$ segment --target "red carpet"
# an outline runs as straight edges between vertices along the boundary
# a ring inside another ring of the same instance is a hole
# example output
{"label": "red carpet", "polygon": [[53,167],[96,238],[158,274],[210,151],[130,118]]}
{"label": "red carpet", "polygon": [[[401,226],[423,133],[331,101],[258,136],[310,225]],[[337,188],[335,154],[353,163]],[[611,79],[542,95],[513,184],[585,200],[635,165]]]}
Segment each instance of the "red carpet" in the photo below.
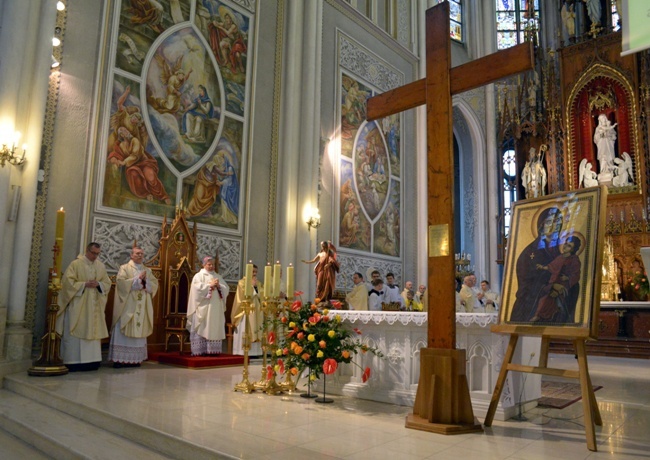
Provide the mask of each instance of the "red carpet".
{"label": "red carpet", "polygon": [[[580,383],[571,383],[551,381],[542,381],[542,396],[538,401],[538,406],[551,408],[562,409],[582,399]],[[596,385],[593,388],[594,392],[602,388],[602,386]]]}
{"label": "red carpet", "polygon": [[190,368],[201,368],[243,365],[244,360],[244,356],[225,354],[202,356],[191,356],[189,352],[182,354],[175,352],[157,352],[149,353],[149,360],[156,361],[162,364],[167,364]]}

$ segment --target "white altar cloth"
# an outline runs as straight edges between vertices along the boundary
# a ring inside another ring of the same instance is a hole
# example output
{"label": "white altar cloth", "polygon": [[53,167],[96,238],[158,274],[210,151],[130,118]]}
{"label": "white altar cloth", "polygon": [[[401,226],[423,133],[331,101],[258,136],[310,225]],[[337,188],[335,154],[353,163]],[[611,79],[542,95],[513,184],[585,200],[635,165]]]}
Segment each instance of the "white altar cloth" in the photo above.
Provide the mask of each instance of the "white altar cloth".
{"label": "white altar cloth", "polygon": [[[382,359],[369,353],[357,355],[351,364],[341,364],[335,374],[326,377],[326,389],[328,394],[342,394],[359,398],[409,406],[413,406],[419,379],[419,363],[420,349],[427,346],[427,313],[418,312],[366,311],[337,311],[344,321],[361,330],[360,340],[367,345],[379,348],[386,356]],[[498,321],[498,313],[456,313],[456,332],[457,348],[466,350],[468,383],[475,416],[483,418],[487,411],[509,339],[509,334],[491,334],[490,327]],[[541,375],[509,372],[495,416],[496,420],[504,420],[517,415],[520,401],[524,404],[524,409],[534,406],[541,395]],[[536,366],[541,339],[525,337],[519,339],[513,362]],[[371,367],[371,378],[365,383],[361,382],[365,367]],[[315,390],[323,392],[323,377],[314,384]]]}

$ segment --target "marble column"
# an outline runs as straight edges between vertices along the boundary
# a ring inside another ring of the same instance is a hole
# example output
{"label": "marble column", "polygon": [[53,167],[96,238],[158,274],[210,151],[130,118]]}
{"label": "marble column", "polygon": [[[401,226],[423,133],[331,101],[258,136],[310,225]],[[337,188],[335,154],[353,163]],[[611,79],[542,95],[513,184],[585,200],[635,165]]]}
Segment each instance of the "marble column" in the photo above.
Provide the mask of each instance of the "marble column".
{"label": "marble column", "polygon": [[[45,0],[35,0],[27,2],[5,1],[0,3],[0,85],[0,133],[19,131],[23,134],[19,144],[27,143],[26,160],[22,166],[5,165],[0,173],[0,218],[5,219],[0,228],[0,258],[3,262],[0,273],[0,359],[7,361],[25,360],[31,356],[32,331],[25,328],[25,304],[27,280],[29,269],[41,143],[51,61],[52,44],[56,15],[56,2]],[[16,204],[18,213],[10,215],[9,209]]]}
{"label": "marble column", "polygon": [[[312,271],[300,263],[300,259],[311,259],[315,253],[313,239],[318,235],[315,230],[308,231],[304,216],[307,206],[318,207],[319,153],[321,149],[320,126],[321,48],[322,2],[304,2],[300,0],[287,0],[282,92],[282,112],[278,186],[276,238],[276,255],[285,267],[290,262],[298,266],[295,276],[295,287],[309,294],[314,294],[315,283]],[[320,210],[323,217],[323,228],[331,227],[329,210]]]}

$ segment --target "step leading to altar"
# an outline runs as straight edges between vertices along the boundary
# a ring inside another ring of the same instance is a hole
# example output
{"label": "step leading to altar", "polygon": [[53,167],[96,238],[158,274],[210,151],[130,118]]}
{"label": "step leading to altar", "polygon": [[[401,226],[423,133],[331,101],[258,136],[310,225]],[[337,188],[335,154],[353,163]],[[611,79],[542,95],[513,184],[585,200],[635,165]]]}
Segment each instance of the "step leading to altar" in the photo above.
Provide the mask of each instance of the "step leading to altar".
{"label": "step leading to altar", "polygon": [[[376,401],[408,406],[413,406],[419,379],[420,349],[427,346],[427,313],[384,311],[379,312],[363,311],[337,311],[344,321],[361,330],[360,338],[362,342],[382,350],[386,357],[379,358],[369,353],[357,355],[353,363],[340,365],[334,374],[326,377],[326,393],[338,394]],[[509,335],[490,333],[490,327],[498,322],[498,313],[456,313],[456,348],[466,349],[468,383],[475,416],[482,418],[486,414],[508,343]],[[499,420],[506,420],[518,414],[520,403],[524,411],[534,407],[541,394],[541,375],[510,372],[506,380],[495,418]],[[519,341],[513,361],[528,365],[537,365],[541,339],[525,337]],[[371,378],[365,383],[361,380],[366,366],[371,368]],[[317,391],[323,391],[323,377],[314,384]]]}

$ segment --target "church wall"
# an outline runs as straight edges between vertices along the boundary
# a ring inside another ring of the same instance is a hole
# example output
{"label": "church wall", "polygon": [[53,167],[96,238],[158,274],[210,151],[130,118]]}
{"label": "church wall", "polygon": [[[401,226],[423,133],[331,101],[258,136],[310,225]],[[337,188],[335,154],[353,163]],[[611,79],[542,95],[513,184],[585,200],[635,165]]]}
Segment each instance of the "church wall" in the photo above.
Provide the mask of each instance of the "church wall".
{"label": "church wall", "polygon": [[[341,272],[337,280],[337,288],[344,291],[352,287],[351,276],[357,270],[365,276],[369,267],[377,268],[384,276],[389,271],[395,272],[398,284],[402,285],[407,280],[413,280],[416,285],[417,239],[415,223],[417,181],[415,172],[416,164],[414,111],[409,111],[394,118],[400,122],[400,152],[401,161],[395,182],[399,187],[399,233],[400,245],[395,256],[375,251],[373,247],[360,249],[353,244],[341,244],[339,226],[343,214],[340,194],[342,165],[354,168],[354,164],[341,158],[341,146],[347,144],[341,141],[341,115],[346,89],[342,82],[345,77],[346,87],[352,81],[358,82],[361,91],[376,94],[416,79],[416,57],[406,49],[400,46],[354,11],[345,7],[341,2],[329,1],[324,3],[323,16],[322,103],[321,120],[324,140],[328,143],[321,164],[321,186],[319,204],[322,216],[329,215],[318,230],[318,240],[333,239],[338,245]],[[377,225],[383,217],[377,217]]]}
{"label": "church wall", "polygon": [[92,124],[93,102],[97,64],[97,57],[100,53],[100,33],[102,26],[102,3],[79,0],[69,0],[65,41],[60,86],[60,92],[54,129],[48,190],[39,189],[39,194],[46,193],[47,199],[44,213],[41,256],[41,263],[39,267],[39,278],[34,316],[36,336],[44,329],[48,271],[52,263],[52,248],[54,241],[56,211],[62,206],[66,211],[65,237],[62,264],[66,265],[78,255],[84,238],[84,202],[88,192],[88,166],[95,156],[89,146]]}

